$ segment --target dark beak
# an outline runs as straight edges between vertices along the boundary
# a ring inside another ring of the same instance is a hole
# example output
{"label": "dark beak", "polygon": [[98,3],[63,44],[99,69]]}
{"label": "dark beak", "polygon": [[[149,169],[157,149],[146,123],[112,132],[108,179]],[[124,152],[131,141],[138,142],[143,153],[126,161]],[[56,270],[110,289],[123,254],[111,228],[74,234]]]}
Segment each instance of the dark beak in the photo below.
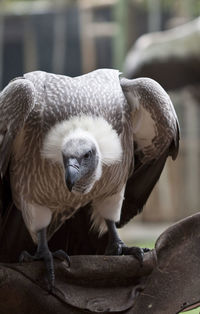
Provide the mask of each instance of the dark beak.
{"label": "dark beak", "polygon": [[74,185],[78,180],[79,178],[79,165],[78,161],[74,158],[72,160],[72,158],[68,160],[66,165],[65,168],[65,176],[66,184],[70,192],[71,192]]}

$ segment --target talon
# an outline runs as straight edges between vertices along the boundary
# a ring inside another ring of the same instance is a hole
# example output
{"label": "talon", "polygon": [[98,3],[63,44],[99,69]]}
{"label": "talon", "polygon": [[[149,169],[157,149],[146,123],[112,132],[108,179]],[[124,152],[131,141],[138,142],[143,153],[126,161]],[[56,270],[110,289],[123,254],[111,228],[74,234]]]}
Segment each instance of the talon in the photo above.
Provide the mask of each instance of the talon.
{"label": "talon", "polygon": [[34,256],[33,256],[26,251],[22,251],[19,257],[19,263],[21,263],[25,261],[25,262],[29,262],[33,260],[34,258]]}
{"label": "talon", "polygon": [[119,242],[109,243],[105,251],[105,255],[110,255],[108,256],[115,255],[122,255],[122,246],[125,244],[121,241],[117,241]]}
{"label": "talon", "polygon": [[58,250],[58,251],[53,252],[53,256],[56,258],[60,259],[62,261],[67,261],[68,265],[69,268],[70,266],[70,259],[66,252],[62,250]]}
{"label": "talon", "polygon": [[54,286],[55,282],[55,276],[54,269],[53,256],[62,260],[66,260],[68,264],[69,268],[70,266],[70,259],[68,255],[63,251],[59,250],[53,253],[49,250],[46,237],[46,228],[42,229],[38,232],[38,246],[35,254],[33,255],[29,254],[27,251],[23,251],[20,255],[19,260],[20,263],[24,261],[26,261],[43,260],[45,264],[47,273],[48,285],[48,289],[49,293],[52,293],[53,291]]}
{"label": "talon", "polygon": [[49,284],[49,291],[53,291],[52,290],[54,286],[55,278],[54,270],[53,259],[52,253],[48,250],[43,250],[45,251],[39,252],[37,251],[34,256],[30,254],[26,251],[24,251],[20,254],[19,261],[20,263],[24,262],[28,262],[38,260],[43,260],[46,266],[48,282]]}
{"label": "talon", "polygon": [[143,262],[144,252],[146,252],[146,249],[144,250],[138,247],[128,247],[121,241],[117,242],[116,242],[111,245],[108,245],[107,249],[106,247],[105,255],[130,255],[135,257],[138,261],[141,267],[143,266]]}
{"label": "talon", "polygon": [[135,248],[140,250],[137,252],[135,252],[135,255],[133,254],[136,258],[137,259],[138,259],[140,265],[142,268],[143,264],[144,253],[143,249],[139,248]]}
{"label": "talon", "polygon": [[139,262],[141,267],[143,266],[143,262],[144,252],[146,252],[150,250],[148,249],[142,249],[138,247],[127,247],[119,237],[118,233],[117,232],[116,225],[114,221],[106,219],[105,221],[107,225],[108,229],[108,244],[105,253],[107,255],[131,255],[135,257]]}
{"label": "talon", "polygon": [[105,254],[108,255],[131,255],[135,257],[138,261],[139,262],[141,267],[143,266],[143,261],[144,253],[149,251],[149,249],[142,249],[138,247],[129,247],[125,245],[123,241],[119,238],[119,236],[117,232],[116,226],[114,221],[107,219],[105,221],[107,225],[108,229],[108,244],[106,248]]}
{"label": "talon", "polygon": [[144,253],[143,249],[142,249],[138,247],[128,247],[124,245],[123,249],[122,247],[123,253],[125,255],[131,255],[135,257],[139,262],[141,267],[143,266],[143,261]]}

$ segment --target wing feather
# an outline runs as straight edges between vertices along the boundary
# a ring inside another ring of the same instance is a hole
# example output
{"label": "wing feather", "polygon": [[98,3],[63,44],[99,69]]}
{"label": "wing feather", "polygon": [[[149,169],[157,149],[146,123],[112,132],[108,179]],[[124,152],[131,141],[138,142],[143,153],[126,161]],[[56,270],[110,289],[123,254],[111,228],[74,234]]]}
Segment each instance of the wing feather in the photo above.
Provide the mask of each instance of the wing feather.
{"label": "wing feather", "polygon": [[12,150],[12,145],[16,135],[23,125],[34,106],[35,102],[35,90],[33,84],[28,80],[22,77],[23,78],[17,78],[10,82],[0,94],[0,174],[2,178],[6,171],[9,161]]}
{"label": "wing feather", "polygon": [[132,80],[122,78],[120,83],[128,104],[131,107],[133,132],[133,140],[135,144],[134,159],[134,169],[127,183],[125,193],[125,198],[122,209],[121,218],[118,226],[121,227],[141,211],[153,189],[161,174],[168,156],[170,156],[174,159],[177,157],[179,146],[180,133],[178,120],[172,103],[168,95],[158,83],[151,79],[147,78],[143,78]]}

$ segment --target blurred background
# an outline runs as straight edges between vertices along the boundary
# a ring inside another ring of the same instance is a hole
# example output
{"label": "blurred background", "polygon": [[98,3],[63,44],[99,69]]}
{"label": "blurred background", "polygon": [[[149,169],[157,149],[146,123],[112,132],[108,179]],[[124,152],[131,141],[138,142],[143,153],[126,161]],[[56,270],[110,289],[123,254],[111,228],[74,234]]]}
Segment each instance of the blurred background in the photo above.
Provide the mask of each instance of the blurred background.
{"label": "blurred background", "polygon": [[200,121],[200,32],[200,0],[88,0],[24,1],[0,0],[0,90],[13,78],[29,71],[40,70],[72,76],[77,76],[95,69],[107,67],[120,69],[127,77],[132,78],[140,76],[147,76],[155,79],[168,91],[171,96],[179,118],[181,127],[181,143],[179,156],[175,162],[168,161],[163,173],[142,214],[135,218],[136,224],[131,223],[124,228],[123,235],[127,241],[131,240],[152,242],[171,223],[198,211],[200,207],[200,153],[199,149]]}

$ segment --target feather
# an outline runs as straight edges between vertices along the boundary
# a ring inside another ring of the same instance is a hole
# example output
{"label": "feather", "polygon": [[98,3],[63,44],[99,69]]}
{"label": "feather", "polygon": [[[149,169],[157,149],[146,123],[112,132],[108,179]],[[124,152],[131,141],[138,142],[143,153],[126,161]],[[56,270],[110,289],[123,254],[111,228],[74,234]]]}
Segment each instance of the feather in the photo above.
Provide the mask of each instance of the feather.
{"label": "feather", "polygon": [[12,145],[16,134],[23,125],[28,115],[34,106],[34,93],[35,93],[33,84],[27,80],[23,78],[18,78],[18,79],[11,81],[9,85],[1,92],[0,97],[0,134],[0,171],[2,178],[6,171],[9,162],[12,149]]}
{"label": "feather", "polygon": [[41,152],[44,157],[55,161],[56,162],[62,163],[62,158],[61,153],[64,142],[69,139],[70,136],[74,136],[74,133],[78,137],[85,135],[94,139],[98,145],[101,157],[102,164],[110,165],[113,163],[120,162],[122,155],[122,149],[121,145],[120,140],[116,132],[112,127],[105,119],[98,117],[93,117],[83,115],[85,116],[74,117],[68,120],[65,120],[60,123],[58,123],[53,127],[49,131],[46,136],[44,142]]}
{"label": "feather", "polygon": [[[34,242],[39,228],[48,228],[48,239],[54,234],[59,227],[81,207],[91,203],[93,225],[102,233],[106,231],[105,218],[117,222],[121,218],[119,225],[124,224],[142,209],[161,173],[168,155],[175,158],[178,152],[179,132],[178,121],[172,104],[168,96],[159,84],[149,79],[143,78],[135,80],[128,80],[119,78],[119,71],[110,69],[101,69],[75,78],[38,71],[25,74],[23,78],[19,78],[11,82],[0,94],[0,170],[3,176],[9,162],[12,195],[15,205],[22,211],[25,222]],[[65,172],[69,158],[75,159],[80,174],[71,192],[67,188],[65,181]],[[123,203],[125,184],[126,185],[124,205]]]}
{"label": "feather", "polygon": [[159,178],[161,174],[167,158],[168,156],[172,156],[173,159],[176,159],[179,147],[180,132],[178,120],[173,106],[169,97],[162,87],[156,81],[146,78],[131,80],[122,77],[121,82],[122,88],[133,113],[132,121],[133,125],[133,136],[135,144],[135,164],[134,169],[127,183],[120,221],[116,226],[121,227],[141,211]]}
{"label": "feather", "polygon": [[161,174],[168,156],[168,152],[165,152],[159,159],[155,159],[154,161],[143,164],[138,167],[133,173],[127,182],[125,193],[124,201],[122,205],[121,215],[120,220],[117,224],[117,227],[120,228],[130,221],[133,217],[137,215],[141,212]]}

